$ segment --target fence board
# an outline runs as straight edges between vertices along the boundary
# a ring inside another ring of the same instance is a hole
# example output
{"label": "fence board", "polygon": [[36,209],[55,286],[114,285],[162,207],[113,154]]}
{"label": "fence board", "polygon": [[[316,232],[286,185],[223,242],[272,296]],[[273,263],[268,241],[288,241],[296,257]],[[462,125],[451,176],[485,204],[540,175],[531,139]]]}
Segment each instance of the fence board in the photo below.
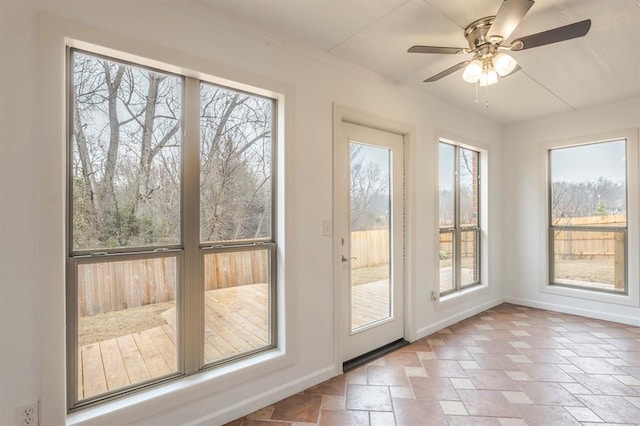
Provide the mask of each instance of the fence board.
{"label": "fence board", "polygon": [[[615,258],[617,252],[616,248],[617,244],[620,252],[620,241],[616,242],[616,238],[620,240],[619,233],[607,232],[560,231],[555,233],[555,239],[554,247],[555,255],[564,258],[576,257],[597,260],[604,260]],[[606,226],[626,226],[626,215],[606,215],[602,216],[598,216],[574,218],[567,218],[559,219],[557,224],[562,225],[585,226],[583,225]]]}
{"label": "fence board", "polygon": [[[79,315],[84,316],[175,300],[176,288],[177,259],[173,257],[98,263],[78,265],[78,279]],[[204,291],[267,282],[269,278],[269,250],[250,250],[231,253],[214,253],[204,256]],[[576,256],[609,259],[615,256],[616,244],[620,246],[620,241],[616,242],[614,233],[572,231],[570,239],[566,231],[556,233],[556,256]],[[357,267],[371,267],[389,262],[389,229],[351,232],[351,255],[357,257]],[[625,225],[625,215],[611,215],[579,218],[561,219],[563,225]],[[475,247],[472,233],[463,233],[462,250],[463,257],[474,253]],[[440,244],[450,243],[451,233],[440,234]]]}
{"label": "fence board", "polygon": [[[175,300],[177,263],[176,258],[165,257],[163,258],[84,264],[78,266],[78,281],[79,315],[85,316]],[[205,281],[204,290],[210,290],[268,282],[269,272],[269,252],[265,250],[252,250],[232,253],[213,253],[205,256]]]}
{"label": "fence board", "polygon": [[388,263],[389,261],[389,248],[390,242],[388,229],[383,229],[379,230],[357,231],[351,232],[351,256],[356,257],[357,261],[356,265],[359,267],[368,267]]}

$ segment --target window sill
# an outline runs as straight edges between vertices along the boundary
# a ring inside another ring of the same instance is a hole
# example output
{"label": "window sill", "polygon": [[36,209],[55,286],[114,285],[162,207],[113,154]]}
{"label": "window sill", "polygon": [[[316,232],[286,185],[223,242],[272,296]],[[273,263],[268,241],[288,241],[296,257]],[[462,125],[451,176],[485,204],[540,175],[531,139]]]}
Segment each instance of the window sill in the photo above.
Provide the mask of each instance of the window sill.
{"label": "window sill", "polygon": [[451,306],[456,304],[463,303],[489,291],[489,285],[481,283],[469,288],[468,288],[449,294],[438,299],[437,306],[443,308],[447,308]]}
{"label": "window sill", "polygon": [[154,415],[168,409],[184,405],[197,399],[219,393],[230,387],[250,379],[254,379],[292,364],[294,360],[282,350],[276,349],[246,359],[213,369],[204,371],[163,384],[131,395],[74,412],[67,415],[67,425],[71,426],[97,422],[105,424],[114,424],[119,423],[124,419],[134,420]]}
{"label": "window sill", "polygon": [[579,298],[594,301],[635,307],[640,306],[638,302],[638,297],[633,297],[634,292],[630,290],[629,294],[614,294],[591,290],[572,287],[567,287],[560,285],[554,285],[548,284],[542,287],[542,292],[552,294],[569,297]]}

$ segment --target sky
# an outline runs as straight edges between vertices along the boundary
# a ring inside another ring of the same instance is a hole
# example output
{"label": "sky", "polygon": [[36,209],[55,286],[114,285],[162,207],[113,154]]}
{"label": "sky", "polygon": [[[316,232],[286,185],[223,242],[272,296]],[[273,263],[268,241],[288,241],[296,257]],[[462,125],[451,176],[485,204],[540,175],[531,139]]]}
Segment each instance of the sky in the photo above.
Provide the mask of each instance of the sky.
{"label": "sky", "polygon": [[[554,181],[581,182],[596,181],[600,176],[615,182],[623,182],[626,178],[626,168],[625,164],[626,148],[625,139],[606,142],[596,143],[552,150],[552,174]],[[446,190],[452,190],[451,168],[440,167],[439,174],[439,188]],[[440,146],[439,152],[441,164],[452,164],[454,151],[450,145],[446,144]]]}
{"label": "sky", "polygon": [[551,173],[554,181],[579,182],[596,181],[600,176],[618,183],[624,181],[626,176],[626,145],[625,140],[616,140],[618,141],[605,142],[551,150]]}

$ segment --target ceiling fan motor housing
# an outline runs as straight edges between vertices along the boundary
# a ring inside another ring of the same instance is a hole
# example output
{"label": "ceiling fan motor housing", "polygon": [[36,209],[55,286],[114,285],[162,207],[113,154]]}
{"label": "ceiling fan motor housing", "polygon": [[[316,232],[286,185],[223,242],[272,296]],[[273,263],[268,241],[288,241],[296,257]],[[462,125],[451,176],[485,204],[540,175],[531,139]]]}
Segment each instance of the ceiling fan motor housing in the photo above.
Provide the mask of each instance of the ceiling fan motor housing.
{"label": "ceiling fan motor housing", "polygon": [[494,45],[499,45],[502,40],[501,38],[495,41],[491,40],[488,40],[486,36],[494,22],[496,16],[490,16],[488,17],[482,18],[475,21],[468,25],[465,29],[464,34],[469,44],[470,52],[479,52],[485,48],[489,48]]}

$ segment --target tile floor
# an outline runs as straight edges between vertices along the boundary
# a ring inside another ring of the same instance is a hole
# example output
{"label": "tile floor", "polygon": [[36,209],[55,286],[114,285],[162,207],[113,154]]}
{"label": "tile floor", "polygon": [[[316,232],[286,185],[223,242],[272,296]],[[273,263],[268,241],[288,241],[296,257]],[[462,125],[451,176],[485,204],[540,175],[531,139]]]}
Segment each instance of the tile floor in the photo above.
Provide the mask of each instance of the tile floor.
{"label": "tile floor", "polygon": [[636,327],[508,304],[503,304],[411,344],[376,361],[299,393],[228,424],[228,426],[376,425],[545,425],[640,425],[640,327]]}

